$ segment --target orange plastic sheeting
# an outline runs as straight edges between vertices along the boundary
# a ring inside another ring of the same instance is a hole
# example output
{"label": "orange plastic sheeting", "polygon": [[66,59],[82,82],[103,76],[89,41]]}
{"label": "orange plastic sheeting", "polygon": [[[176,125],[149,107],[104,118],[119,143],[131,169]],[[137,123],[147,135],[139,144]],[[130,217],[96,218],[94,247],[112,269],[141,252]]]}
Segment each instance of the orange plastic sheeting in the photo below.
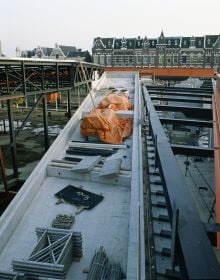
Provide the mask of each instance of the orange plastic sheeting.
{"label": "orange plastic sheeting", "polygon": [[61,99],[61,94],[58,92],[54,92],[56,93],[52,93],[47,96],[47,102],[49,103],[53,103]]}
{"label": "orange plastic sheeting", "polygon": [[101,102],[99,105],[100,110],[101,109],[105,109],[106,108],[112,109],[116,111],[117,110],[129,110],[133,109],[133,104],[132,104],[128,101],[128,97],[127,95],[123,93],[124,94],[110,94],[105,97]]}
{"label": "orange plastic sheeting", "polygon": [[95,135],[99,137],[102,142],[113,144],[121,144],[124,138],[132,134],[133,120],[130,118],[126,119],[122,119],[118,117],[112,109],[94,109],[83,118],[80,125],[81,133],[84,137],[91,135]]}

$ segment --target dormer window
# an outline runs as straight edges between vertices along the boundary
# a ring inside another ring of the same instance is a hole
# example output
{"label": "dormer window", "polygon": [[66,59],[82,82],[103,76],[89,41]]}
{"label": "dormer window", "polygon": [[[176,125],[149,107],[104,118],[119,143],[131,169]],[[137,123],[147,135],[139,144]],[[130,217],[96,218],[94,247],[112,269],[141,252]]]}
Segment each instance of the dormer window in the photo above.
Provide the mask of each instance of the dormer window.
{"label": "dormer window", "polygon": [[208,43],[210,46],[211,42],[210,37],[207,41],[207,45]]}
{"label": "dormer window", "polygon": [[108,47],[111,47],[111,41],[109,39],[108,43]]}
{"label": "dormer window", "polygon": [[179,45],[178,44],[178,41],[176,39],[175,41],[175,46]]}
{"label": "dormer window", "polygon": [[124,38],[124,36],[121,42],[122,46],[120,47],[124,49],[127,48],[127,42]]}
{"label": "dormer window", "polygon": [[185,40],[183,44],[184,44],[185,47],[187,45],[187,41]]}
{"label": "dormer window", "polygon": [[168,40],[168,45],[171,46],[171,40]]}
{"label": "dormer window", "polygon": [[190,39],[190,48],[195,48],[195,37],[192,36]]}

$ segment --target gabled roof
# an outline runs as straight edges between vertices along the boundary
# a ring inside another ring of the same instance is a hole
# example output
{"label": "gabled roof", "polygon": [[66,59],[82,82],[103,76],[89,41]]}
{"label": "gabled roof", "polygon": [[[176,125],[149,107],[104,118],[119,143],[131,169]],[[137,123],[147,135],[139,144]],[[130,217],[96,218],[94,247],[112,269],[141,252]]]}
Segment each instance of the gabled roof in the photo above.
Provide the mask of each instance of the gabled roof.
{"label": "gabled roof", "polygon": [[103,44],[106,49],[112,49],[113,47],[113,40],[114,42],[113,38],[103,38],[101,39]]}
{"label": "gabled roof", "polygon": [[214,45],[215,50],[216,49],[220,49],[220,37],[219,35]]}
{"label": "gabled roof", "polygon": [[67,46],[59,45],[59,46],[63,52],[67,57],[68,53],[72,52],[77,51],[77,48],[74,46]]}
{"label": "gabled roof", "polygon": [[105,49],[105,45],[104,45],[102,40],[104,40],[102,38],[98,37],[94,39],[93,49],[94,48],[99,49]]}
{"label": "gabled roof", "polygon": [[65,57],[65,55],[62,50],[58,45],[56,42],[55,47],[54,49],[53,47],[52,53],[51,51],[50,57],[56,57],[58,55],[60,57]]}

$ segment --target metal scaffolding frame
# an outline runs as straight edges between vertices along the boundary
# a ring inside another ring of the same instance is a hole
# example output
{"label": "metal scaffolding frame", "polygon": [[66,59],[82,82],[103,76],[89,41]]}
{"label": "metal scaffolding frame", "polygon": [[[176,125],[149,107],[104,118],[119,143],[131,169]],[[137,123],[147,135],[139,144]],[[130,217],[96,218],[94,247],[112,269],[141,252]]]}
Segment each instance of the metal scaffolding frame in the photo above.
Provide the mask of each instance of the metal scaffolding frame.
{"label": "metal scaffolding frame", "polygon": [[[49,149],[49,144],[47,122],[47,95],[58,92],[67,92],[67,115],[70,120],[71,114],[71,90],[79,86],[84,85],[91,87],[91,84],[94,79],[94,73],[96,70],[100,77],[104,70],[103,66],[95,64],[73,60],[40,59],[33,59],[17,58],[13,59],[7,58],[0,58],[0,101],[4,106],[6,101],[9,122],[10,138],[10,145],[13,165],[14,177],[18,179],[18,168],[16,148],[16,137],[27,121],[30,115],[41,101],[42,102],[44,133],[45,150]],[[13,111],[11,103],[13,99],[26,98],[33,96],[37,96],[37,100],[32,106],[21,126],[15,134],[13,123]]]}

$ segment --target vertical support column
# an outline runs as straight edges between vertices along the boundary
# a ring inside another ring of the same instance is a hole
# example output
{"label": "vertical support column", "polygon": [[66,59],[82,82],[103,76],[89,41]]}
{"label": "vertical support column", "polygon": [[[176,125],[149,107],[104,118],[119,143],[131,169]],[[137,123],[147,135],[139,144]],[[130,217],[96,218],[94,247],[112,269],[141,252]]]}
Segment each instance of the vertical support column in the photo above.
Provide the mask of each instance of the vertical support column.
{"label": "vertical support column", "polygon": [[6,64],[5,68],[6,82],[7,91],[7,95],[9,95],[10,91],[9,82],[8,66]]}
{"label": "vertical support column", "polygon": [[18,178],[18,166],[17,162],[16,145],[16,140],[14,131],[13,114],[11,107],[11,104],[9,98],[7,101],[8,117],[9,123],[10,139],[10,143],[12,156],[12,160],[14,175],[15,178]]}
{"label": "vertical support column", "polygon": [[67,92],[67,107],[68,105],[67,109],[68,119],[72,118],[71,117],[71,94],[69,89]]}
{"label": "vertical support column", "polygon": [[41,84],[42,90],[45,90],[45,85],[44,72],[44,66],[41,66]]}
{"label": "vertical support column", "polygon": [[26,95],[26,79],[25,68],[24,61],[22,61],[22,76],[23,90],[24,95]]}
{"label": "vertical support column", "polygon": [[47,115],[47,99],[45,94],[42,99],[43,105],[43,117],[44,131],[44,135],[45,147],[45,151],[47,151],[49,147],[49,143],[48,130]]}
{"label": "vertical support column", "polygon": [[5,172],[3,157],[1,146],[0,147],[0,172],[1,170],[2,179],[6,195],[10,194],[9,193],[7,182],[7,180]]}
{"label": "vertical support column", "polygon": [[59,67],[57,61],[56,63],[56,84],[57,92],[59,92]]}

